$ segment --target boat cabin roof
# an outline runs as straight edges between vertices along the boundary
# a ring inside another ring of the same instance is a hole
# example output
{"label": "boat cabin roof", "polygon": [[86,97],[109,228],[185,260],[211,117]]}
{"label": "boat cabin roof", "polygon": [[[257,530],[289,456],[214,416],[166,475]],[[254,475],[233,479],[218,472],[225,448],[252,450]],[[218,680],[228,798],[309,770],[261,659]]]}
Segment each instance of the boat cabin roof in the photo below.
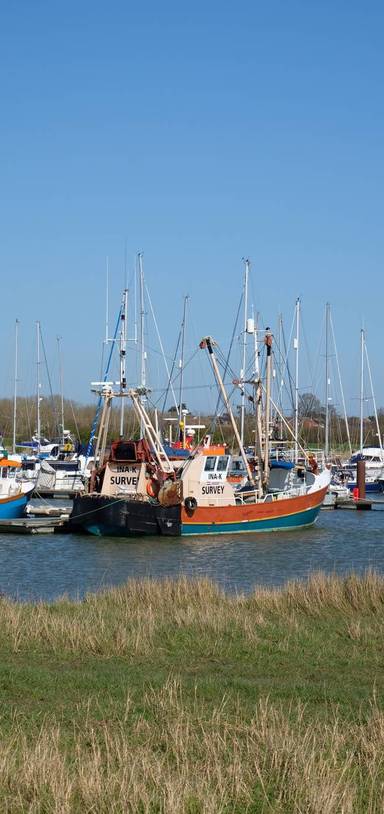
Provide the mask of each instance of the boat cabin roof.
{"label": "boat cabin roof", "polygon": [[6,458],[0,458],[0,467],[17,468],[21,467],[21,463],[19,461]]}

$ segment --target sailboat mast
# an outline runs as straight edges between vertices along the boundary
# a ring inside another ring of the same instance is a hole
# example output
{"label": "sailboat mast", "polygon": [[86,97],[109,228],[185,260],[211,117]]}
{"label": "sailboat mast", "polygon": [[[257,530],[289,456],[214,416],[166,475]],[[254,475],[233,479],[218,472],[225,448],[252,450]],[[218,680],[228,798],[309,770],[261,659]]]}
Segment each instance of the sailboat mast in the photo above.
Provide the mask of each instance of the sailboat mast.
{"label": "sailboat mast", "polygon": [[365,334],[363,327],[360,332],[360,349],[361,355],[360,378],[360,454],[363,450],[364,436],[363,430],[364,416],[364,356]]}
{"label": "sailboat mast", "polygon": [[299,343],[300,321],[300,300],[299,297],[296,301],[296,336],[294,339],[294,348],[296,353],[295,372],[295,396],[294,419],[295,443],[295,464],[298,460],[298,438],[299,416]]}
{"label": "sailboat mast", "polygon": [[326,315],[325,338],[325,451],[325,457],[328,458],[329,454],[329,387],[330,383],[329,376],[329,326],[330,304],[326,302]]}
{"label": "sailboat mast", "polygon": [[63,382],[63,374],[60,343],[60,338],[58,335],[57,338],[58,353],[59,367],[60,384],[61,402],[61,417],[62,439],[63,446],[65,441],[64,434],[64,405]]}
{"label": "sailboat mast", "polygon": [[244,383],[246,372],[246,358],[247,336],[247,322],[248,300],[248,288],[249,266],[249,259],[244,259],[244,284],[243,288],[244,310],[244,321],[243,338],[242,351],[243,349],[242,358],[242,368],[240,378],[243,384],[242,388],[241,403],[241,418],[240,429],[241,443],[244,443],[245,406],[245,390]]}
{"label": "sailboat mast", "polygon": [[382,440],[379,422],[378,417],[375,395],[373,387],[373,383],[368,353],[367,345],[365,341],[365,354],[370,385],[372,401],[373,403],[374,412],[376,427],[376,431],[379,442],[380,449],[382,450]]}
{"label": "sailboat mast", "polygon": [[[128,291],[126,288],[123,293],[121,312],[120,353],[120,390],[122,394],[126,389],[126,355],[127,333],[128,307]],[[125,400],[123,397],[121,400],[120,425],[120,437],[123,438],[124,434],[124,414]]]}
{"label": "sailboat mast", "polygon": [[341,374],[336,341],[332,317],[330,312],[330,325],[332,334],[333,344],[334,351],[338,375],[339,385],[341,394],[343,409],[344,421],[345,425],[348,444],[350,455],[352,455],[352,446],[350,436],[349,426],[346,407],[344,392],[343,386],[341,378]]}
{"label": "sailboat mast", "polygon": [[12,448],[12,452],[15,453],[16,449],[16,432],[17,410],[17,394],[18,372],[18,335],[19,321],[20,320],[16,319],[15,326],[15,355],[14,378],[14,393],[13,416],[13,433]]}
{"label": "sailboat mast", "polygon": [[41,386],[40,377],[40,322],[38,321],[36,322],[37,344],[37,428],[38,448],[38,452],[40,452],[41,423],[40,418],[40,390]]}

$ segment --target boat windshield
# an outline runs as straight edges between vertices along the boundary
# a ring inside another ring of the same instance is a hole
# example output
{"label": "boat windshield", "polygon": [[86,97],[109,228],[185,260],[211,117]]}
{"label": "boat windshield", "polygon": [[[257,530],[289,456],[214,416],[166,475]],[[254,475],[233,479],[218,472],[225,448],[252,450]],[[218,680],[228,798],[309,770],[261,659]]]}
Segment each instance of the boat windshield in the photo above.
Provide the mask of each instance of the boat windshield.
{"label": "boat windshield", "polygon": [[218,472],[221,472],[226,471],[228,464],[229,456],[220,456],[218,459],[217,466],[216,468]]}

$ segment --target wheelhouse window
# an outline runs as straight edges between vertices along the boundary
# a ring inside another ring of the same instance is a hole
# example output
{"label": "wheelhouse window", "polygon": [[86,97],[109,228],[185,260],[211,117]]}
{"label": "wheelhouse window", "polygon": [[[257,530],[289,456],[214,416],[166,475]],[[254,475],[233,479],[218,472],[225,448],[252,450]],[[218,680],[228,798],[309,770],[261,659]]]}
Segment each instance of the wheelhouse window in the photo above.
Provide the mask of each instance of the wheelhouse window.
{"label": "wheelhouse window", "polygon": [[214,471],[215,467],[216,457],[214,456],[208,456],[206,460],[204,470],[208,472],[210,471]]}
{"label": "wheelhouse window", "polygon": [[229,456],[219,456],[216,469],[218,472],[222,472],[226,471],[228,464],[228,460]]}

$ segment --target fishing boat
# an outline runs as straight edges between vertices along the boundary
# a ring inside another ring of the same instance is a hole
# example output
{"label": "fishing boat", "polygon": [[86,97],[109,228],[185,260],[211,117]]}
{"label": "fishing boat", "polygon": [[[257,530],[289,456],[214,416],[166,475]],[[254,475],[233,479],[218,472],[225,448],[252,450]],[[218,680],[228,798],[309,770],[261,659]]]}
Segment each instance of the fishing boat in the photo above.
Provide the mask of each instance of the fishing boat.
{"label": "fishing boat", "polygon": [[15,518],[21,517],[28,501],[31,496],[34,487],[33,483],[29,483],[17,477],[22,465],[18,461],[3,457],[0,460],[0,520]]}
{"label": "fishing boat", "polygon": [[[70,523],[93,534],[127,537],[139,535],[156,535],[179,536],[248,533],[302,528],[315,522],[329,486],[331,472],[326,468],[320,471],[315,461],[283,468],[269,466],[269,439],[266,431],[264,457],[252,468],[246,455],[219,372],[214,353],[214,340],[206,336],[200,346],[208,349],[214,372],[231,420],[246,474],[240,483],[230,482],[231,456],[223,447],[198,446],[185,461],[175,462],[169,458],[143,404],[143,388],[127,391],[147,438],[136,442],[114,442],[108,456],[104,458],[112,398],[116,395],[108,385],[104,387],[104,405],[95,455],[95,467],[91,477],[89,494],[75,497]],[[267,399],[270,377],[271,336],[267,335]]]}

